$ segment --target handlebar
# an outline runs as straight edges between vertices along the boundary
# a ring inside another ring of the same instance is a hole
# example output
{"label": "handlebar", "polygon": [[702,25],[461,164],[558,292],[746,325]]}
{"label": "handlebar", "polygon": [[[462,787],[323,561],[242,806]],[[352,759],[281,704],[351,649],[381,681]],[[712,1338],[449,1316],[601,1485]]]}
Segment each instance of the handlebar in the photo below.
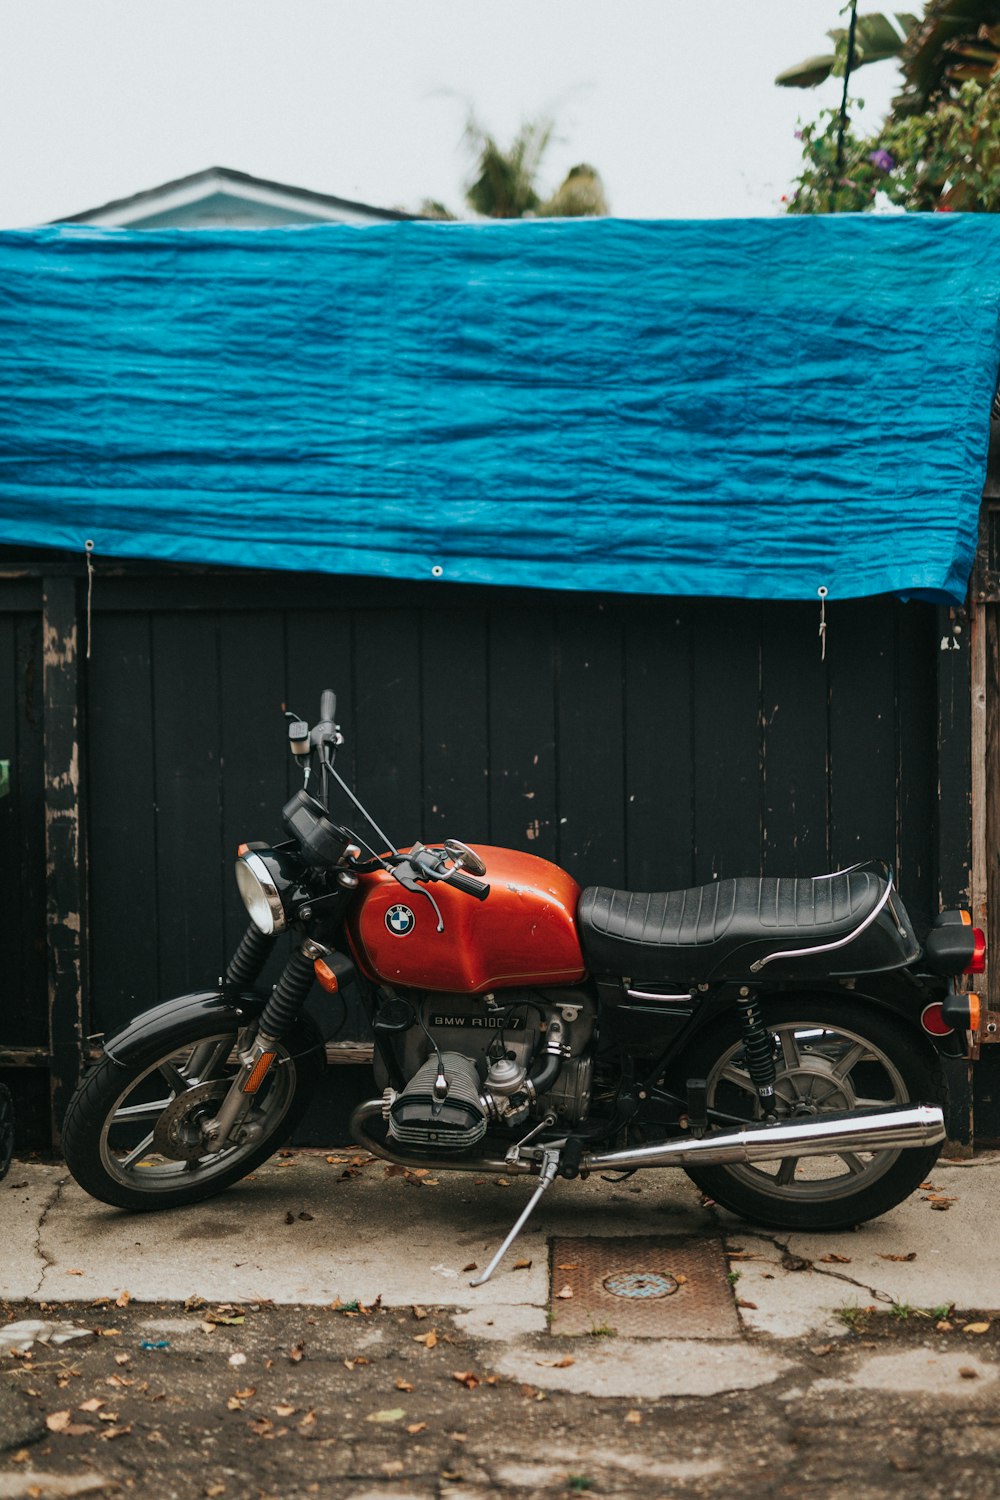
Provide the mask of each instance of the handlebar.
{"label": "handlebar", "polygon": [[481,901],[486,900],[490,893],[490,885],[466,874],[461,871],[457,871],[444,879],[446,883]]}
{"label": "handlebar", "polygon": [[450,885],[480,901],[487,900],[491,888],[489,884],[467,874],[462,870],[454,868],[449,872],[442,872],[441,865],[443,856],[439,850],[419,849],[406,856],[406,861],[419,877],[432,882],[439,882]]}

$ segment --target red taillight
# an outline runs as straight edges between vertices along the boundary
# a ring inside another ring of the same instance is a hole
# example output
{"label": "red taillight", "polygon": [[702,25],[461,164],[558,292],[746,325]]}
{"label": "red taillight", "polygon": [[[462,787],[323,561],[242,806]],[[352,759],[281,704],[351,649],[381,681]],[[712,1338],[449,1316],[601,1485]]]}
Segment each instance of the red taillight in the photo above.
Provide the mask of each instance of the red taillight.
{"label": "red taillight", "polygon": [[978,974],[985,972],[986,956],[986,940],[984,932],[978,928],[973,928],[974,948],[972,958],[963,972],[970,974]]}
{"label": "red taillight", "polygon": [[943,1013],[943,1006],[939,1001],[925,1007],[921,1014],[921,1023],[924,1029],[931,1035],[942,1036],[950,1034],[954,1029],[946,1020]]}

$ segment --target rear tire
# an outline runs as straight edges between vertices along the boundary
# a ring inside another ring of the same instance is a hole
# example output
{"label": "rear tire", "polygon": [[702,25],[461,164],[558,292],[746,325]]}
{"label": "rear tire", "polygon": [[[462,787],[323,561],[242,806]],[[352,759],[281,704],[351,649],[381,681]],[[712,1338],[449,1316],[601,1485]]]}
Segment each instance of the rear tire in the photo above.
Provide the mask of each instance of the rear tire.
{"label": "rear tire", "polygon": [[[883,1011],[821,994],[764,1003],[764,1022],[778,1042],[776,1094],[786,1119],[821,1116],[825,1112],[862,1111],[905,1103],[943,1104],[944,1086],[939,1060],[913,1027]],[[689,1169],[688,1175],[707,1196],[739,1216],[767,1227],[803,1231],[844,1229],[883,1214],[909,1196],[929,1174],[940,1152],[939,1147],[835,1155],[819,1158],[788,1158],[780,1162]],[[758,1098],[743,1064],[741,1031],[735,1014],[696,1040],[682,1061],[683,1077],[708,1080],[708,1105],[749,1120],[762,1118]]]}
{"label": "rear tire", "polygon": [[[182,1160],[162,1149],[163,1140],[154,1140],[157,1124],[168,1109],[183,1122],[187,1136],[196,1139],[198,1118],[214,1114],[238,1065],[231,1057],[238,1033],[220,1028],[217,1018],[208,1017],[200,1024],[189,1024],[151,1059],[125,1067],[106,1055],[85,1077],[71,1101],[63,1124],[63,1149],[70,1171],[81,1187],[101,1201],[132,1211],[147,1211],[186,1205],[212,1197],[260,1165],[289,1137],[307,1109],[325,1066],[321,1039],[313,1023],[302,1017],[277,1049],[279,1056],[260,1088],[248,1120],[259,1128],[253,1140]],[[193,1090],[189,1107],[182,1101]]]}

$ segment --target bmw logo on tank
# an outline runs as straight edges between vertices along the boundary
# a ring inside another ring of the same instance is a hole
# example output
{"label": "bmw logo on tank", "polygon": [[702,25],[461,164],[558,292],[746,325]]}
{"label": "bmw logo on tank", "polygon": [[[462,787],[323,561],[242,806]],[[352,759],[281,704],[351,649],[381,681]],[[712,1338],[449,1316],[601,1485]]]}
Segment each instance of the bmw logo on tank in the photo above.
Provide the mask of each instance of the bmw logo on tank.
{"label": "bmw logo on tank", "polygon": [[399,936],[406,936],[413,930],[415,923],[415,918],[411,909],[407,905],[396,904],[389,909],[385,917],[385,925],[392,934]]}

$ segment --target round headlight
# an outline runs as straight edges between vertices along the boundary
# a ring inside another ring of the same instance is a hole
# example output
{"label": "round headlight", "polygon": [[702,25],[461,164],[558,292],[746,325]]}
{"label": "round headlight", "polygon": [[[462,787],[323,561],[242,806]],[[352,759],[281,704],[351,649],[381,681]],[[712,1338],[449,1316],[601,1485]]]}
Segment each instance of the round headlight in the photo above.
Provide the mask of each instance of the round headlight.
{"label": "round headlight", "polygon": [[285,912],[279,891],[265,862],[253,851],[240,856],[236,863],[236,878],[240,893],[252,922],[262,934],[269,935],[282,931],[287,925]]}

